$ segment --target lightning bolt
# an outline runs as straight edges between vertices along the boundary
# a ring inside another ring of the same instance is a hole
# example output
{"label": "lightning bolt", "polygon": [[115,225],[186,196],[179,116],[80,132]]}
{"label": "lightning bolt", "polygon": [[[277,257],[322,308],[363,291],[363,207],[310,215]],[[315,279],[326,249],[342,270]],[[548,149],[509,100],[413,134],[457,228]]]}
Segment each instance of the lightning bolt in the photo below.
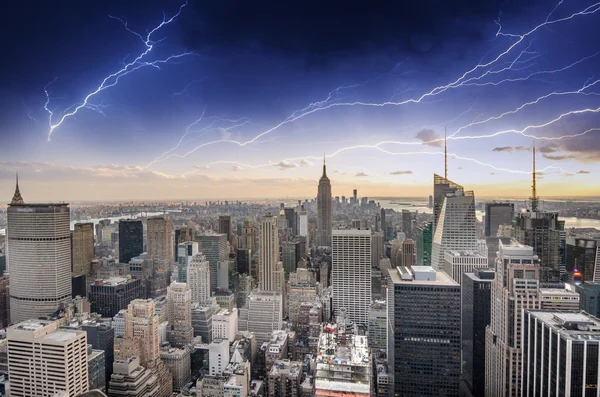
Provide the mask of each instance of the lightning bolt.
{"label": "lightning bolt", "polygon": [[90,100],[101,92],[116,85],[121,78],[143,67],[153,67],[160,70],[160,64],[167,64],[193,54],[192,52],[185,51],[181,53],[171,55],[165,58],[153,60],[146,60],[146,58],[151,52],[156,44],[164,39],[153,40],[153,35],[164,27],[172,23],[181,13],[183,9],[187,4],[187,2],[180,6],[178,12],[171,17],[167,19],[163,13],[162,22],[147,33],[145,37],[129,28],[127,22],[117,17],[110,16],[110,18],[118,20],[124,25],[126,30],[138,37],[142,42],[146,49],[134,59],[126,64],[123,59],[123,67],[117,71],[105,77],[95,90],[86,95],[80,103],[67,108],[57,120],[53,121],[55,115],[53,110],[49,109],[50,95],[48,91],[48,87],[51,83],[44,87],[46,98],[44,108],[49,115],[48,120],[49,131],[48,134],[48,140],[50,140],[52,134],[64,121],[78,113],[82,109],[86,108],[98,111],[98,105],[90,104]]}

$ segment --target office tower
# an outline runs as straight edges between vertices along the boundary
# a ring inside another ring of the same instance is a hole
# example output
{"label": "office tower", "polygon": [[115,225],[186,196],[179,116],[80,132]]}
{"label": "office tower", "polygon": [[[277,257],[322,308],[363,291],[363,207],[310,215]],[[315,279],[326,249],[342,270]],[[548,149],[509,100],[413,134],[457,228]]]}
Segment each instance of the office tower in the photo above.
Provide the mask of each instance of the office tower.
{"label": "office tower", "polygon": [[127,219],[121,219],[119,222],[119,263],[129,263],[132,258],[137,256],[144,252],[143,231],[143,226],[142,221]]}
{"label": "office tower", "polygon": [[251,220],[247,220],[243,222],[242,233],[242,241],[241,248],[250,250],[254,251],[256,247],[255,248],[256,240],[256,233],[255,229],[254,224]]}
{"label": "office tower", "polygon": [[253,281],[252,277],[246,274],[240,274],[236,277],[238,277],[238,287],[235,292],[236,306],[238,309],[244,306],[246,302],[247,296],[251,293],[252,289]]}
{"label": "office tower", "polygon": [[566,281],[573,282],[573,275],[577,270],[581,275],[581,280],[578,282],[594,281],[594,276],[597,263],[600,259],[597,254],[598,250],[598,245],[596,239],[576,238],[568,238],[566,241]]}
{"label": "office tower", "polygon": [[522,389],[521,378],[521,371],[522,357],[521,352],[522,320],[521,314],[523,309],[539,309],[539,280],[540,270],[538,258],[533,248],[519,243],[513,240],[511,244],[505,245],[500,242],[496,263],[496,276],[492,284],[491,297],[492,307],[490,321],[490,325],[486,330],[486,365],[485,386],[486,396],[502,396],[511,397],[520,395]]}
{"label": "office tower", "polygon": [[191,241],[195,241],[195,229],[191,227],[185,226],[183,226],[175,230],[175,244],[183,243],[186,242]]}
{"label": "office tower", "polygon": [[306,237],[308,237],[308,213],[304,208],[302,205],[301,209],[302,208],[298,213],[298,235]]}
{"label": "office tower", "polygon": [[218,280],[217,276],[218,272],[218,262],[223,261],[227,261],[229,256],[229,245],[225,234],[206,233],[201,235],[197,235],[196,239],[199,244],[199,250],[206,258],[209,263],[210,271],[210,291],[213,291],[217,289]]}
{"label": "office tower", "polygon": [[218,221],[219,228],[218,231],[219,234],[224,234],[229,242],[232,243],[232,238],[233,236],[232,231],[232,227],[231,216],[227,215],[220,215]]}
{"label": "office tower", "polygon": [[168,329],[168,339],[171,344],[176,347],[180,347],[191,343],[193,338],[193,332],[191,316],[192,294],[186,283],[173,282],[167,289],[168,319],[169,324]]}
{"label": "office tower", "polygon": [[464,194],[464,188],[461,186],[439,175],[434,174],[434,198],[433,211],[434,217],[432,230],[435,236],[439,217],[441,213],[444,202],[447,195],[454,196]]}
{"label": "office tower", "polygon": [[173,262],[174,252],[173,254],[174,244],[173,224],[171,220],[163,217],[154,217],[147,220],[147,231],[146,235],[147,245],[147,259],[153,261],[154,261],[155,266],[165,269],[170,269]]}
{"label": "office tower", "polygon": [[259,346],[270,339],[270,336],[273,331],[282,329],[282,323],[283,303],[281,294],[273,291],[268,291],[254,290],[248,297],[245,307],[239,310],[240,313],[238,323],[238,327],[239,331],[246,331],[253,332],[256,338],[257,344]]}
{"label": "office tower", "polygon": [[316,246],[331,246],[332,226],[333,219],[332,216],[332,203],[331,184],[329,179],[326,174],[326,168],[325,161],[324,159],[323,169],[323,173],[319,181],[317,200],[317,231]]}
{"label": "office tower", "polygon": [[283,267],[285,271],[286,278],[291,273],[296,271],[297,264],[301,257],[302,257],[299,246],[299,242],[295,241],[295,242],[288,241],[281,244],[282,250],[282,257]]}
{"label": "office tower", "polygon": [[291,230],[291,235],[294,236],[297,234],[297,225],[296,216],[297,216],[295,208],[284,208],[284,215],[286,220],[287,226],[287,228]]}
{"label": "office tower", "polygon": [[437,395],[458,396],[461,371],[460,349],[461,315],[460,286],[445,273],[428,266],[416,266],[412,268],[400,267],[388,270],[390,279],[387,292],[388,322],[388,364],[394,371],[394,387],[395,395],[410,396]]}
{"label": "office tower", "polygon": [[108,397],[133,396],[156,397],[160,396],[160,389],[159,380],[150,369],[145,368],[141,366],[139,357],[130,357],[114,361],[114,371],[111,377],[108,389]]}
{"label": "office tower", "polygon": [[87,275],[90,273],[91,263],[94,258],[94,234],[93,223],[78,223],[74,225],[74,230],[72,233],[72,274],[76,276],[79,275]]}
{"label": "office tower", "polygon": [[242,248],[244,249],[236,249],[236,265],[237,271],[240,275],[243,274],[250,275],[251,267],[251,262],[252,252],[248,249]]}
{"label": "office tower", "polygon": [[401,250],[402,254],[402,261],[401,259],[402,266],[411,267],[415,265],[416,258],[415,253],[415,245],[414,241],[410,239],[407,239],[402,242],[402,246]]}
{"label": "office tower", "polygon": [[402,210],[402,230],[405,234],[407,239],[413,238],[412,237],[412,215],[410,211],[408,210]]}
{"label": "office tower", "polygon": [[301,385],[303,381],[303,363],[299,361],[281,360],[277,360],[270,369],[267,377],[268,379],[268,397],[293,397],[300,396],[301,389]]}
{"label": "office tower", "polygon": [[52,396],[61,391],[66,392],[70,397],[88,391],[88,364],[86,332],[79,330],[59,330],[59,321],[30,320],[19,323],[8,328],[7,332],[8,348],[8,368],[10,380],[10,395],[16,397],[38,397]]}
{"label": "office tower", "polygon": [[200,336],[202,339],[202,343],[209,343],[213,340],[212,333],[212,323],[213,307],[209,305],[201,305],[197,302],[193,302],[191,309],[192,325],[194,333],[194,337]]}
{"label": "office tower", "polygon": [[213,338],[216,338],[228,340],[230,343],[234,341],[238,330],[238,311],[236,307],[232,309],[221,309],[214,313],[212,317],[212,334]]}
{"label": "office tower", "polygon": [[95,350],[100,350],[104,352],[105,368],[105,379],[107,383],[113,371],[114,351],[114,344],[115,330],[109,323],[103,323],[91,320],[88,320],[81,323],[81,329],[87,333],[87,343]]}
{"label": "office tower", "polygon": [[488,268],[488,257],[475,252],[465,251],[446,251],[444,257],[444,265],[442,269],[455,281],[460,284],[462,283],[462,277],[464,273],[473,273],[475,269],[483,269]]}
{"label": "office tower", "polygon": [[[87,350],[88,376],[88,387],[91,391],[87,392],[92,394],[94,390],[105,390],[107,381],[106,374],[106,359],[104,351],[100,350],[96,350],[91,347],[91,345],[88,345]],[[80,396],[86,397],[86,393]]]}
{"label": "office tower", "polygon": [[178,282],[187,282],[187,267],[193,256],[198,253],[198,243],[194,241],[188,241],[177,244],[177,253],[178,275]]}
{"label": "office tower", "polygon": [[371,301],[371,230],[334,230],[332,238],[332,269],[333,307],[337,316],[340,309],[346,309],[349,319],[362,326],[368,326],[368,314]]}
{"label": "office tower", "polygon": [[385,350],[387,349],[387,309],[385,300],[378,300],[380,301],[375,301],[371,304],[369,312],[368,337],[368,344],[370,349]]}
{"label": "office tower", "polygon": [[485,204],[485,237],[496,237],[500,225],[511,225],[514,208],[514,204],[512,203],[489,202]]}
{"label": "office tower", "polygon": [[4,329],[9,325],[10,319],[10,299],[9,282],[9,278],[8,274],[0,277],[0,329]]}
{"label": "office tower", "polygon": [[260,226],[259,241],[259,288],[266,291],[274,291],[274,284],[273,275],[277,262],[279,262],[279,242],[277,224],[277,219],[273,215],[269,214],[262,218]]}
{"label": "office tower", "polygon": [[433,223],[427,223],[426,225],[417,227],[416,232],[416,242],[415,242],[417,254],[416,255],[416,264],[419,266],[431,266],[431,254],[433,235]]}
{"label": "office tower", "polygon": [[298,268],[296,272],[290,274],[290,275],[287,287],[287,294],[286,305],[284,311],[287,316],[292,323],[295,324],[299,321],[299,307],[304,302],[318,302],[317,289],[317,284],[314,275],[314,273],[307,269]]}
{"label": "office tower", "polygon": [[580,298],[579,303],[579,308],[596,317],[600,317],[600,282],[584,282],[580,285],[576,286],[576,290],[579,294]]}
{"label": "office tower", "polygon": [[457,190],[455,194],[447,193],[443,200],[440,210],[437,225],[434,233],[432,247],[432,267],[437,270],[443,269],[444,260],[444,253],[449,250],[466,251],[477,251],[477,231],[476,226],[477,222],[475,212],[475,199],[472,191],[462,192],[462,190]]}
{"label": "office tower", "polygon": [[140,279],[128,277],[114,277],[107,279],[97,279],[90,287],[88,298],[91,304],[91,308],[92,312],[97,313],[104,317],[113,317],[122,309],[126,308],[132,300],[145,298],[146,294],[145,286]]}
{"label": "office tower", "polygon": [[186,346],[181,348],[176,348],[168,347],[160,350],[160,356],[161,360],[165,365],[167,367],[173,378],[173,391],[180,391],[191,379],[191,350],[189,346]]}
{"label": "office tower", "polygon": [[521,395],[525,397],[550,396],[589,396],[596,395],[600,392],[598,378],[600,371],[598,352],[600,348],[600,320],[584,312],[572,311],[544,311],[528,310],[524,312],[523,325],[523,389]]}
{"label": "office tower", "polygon": [[67,304],[71,299],[72,288],[71,283],[70,216],[68,204],[25,204],[19,191],[18,180],[15,193],[7,211],[7,257],[10,274],[10,295],[11,323],[17,323],[30,319],[42,317],[55,312],[61,304]]}
{"label": "office tower", "polygon": [[211,277],[209,263],[206,258],[202,253],[198,253],[193,256],[188,265],[186,278],[187,280],[187,284],[191,291],[191,298],[192,302],[197,302],[203,304],[209,300],[211,291],[210,286]]}
{"label": "office tower", "polygon": [[385,256],[384,245],[384,236],[382,232],[376,232],[372,234],[371,247],[371,267],[378,267],[380,259]]}
{"label": "office tower", "polygon": [[387,225],[386,222],[386,216],[385,209],[383,208],[381,208],[380,214],[381,230],[383,234],[384,240],[384,242],[387,241],[386,236]]}
{"label": "office tower", "polygon": [[372,380],[372,366],[371,355],[368,344],[367,336],[348,333],[342,324],[328,324],[320,334],[316,356],[315,391],[315,396],[338,396],[349,395],[357,397],[363,397],[372,396],[373,387]]}
{"label": "office tower", "polygon": [[357,189],[353,189],[353,196],[352,200],[353,200],[352,204],[356,205],[358,204],[357,193]]}
{"label": "office tower", "polygon": [[474,269],[474,271],[462,274],[461,295],[461,323],[462,381],[472,396],[483,396],[485,392],[485,338],[486,328],[490,323],[491,299],[491,285],[496,273],[489,269]]}

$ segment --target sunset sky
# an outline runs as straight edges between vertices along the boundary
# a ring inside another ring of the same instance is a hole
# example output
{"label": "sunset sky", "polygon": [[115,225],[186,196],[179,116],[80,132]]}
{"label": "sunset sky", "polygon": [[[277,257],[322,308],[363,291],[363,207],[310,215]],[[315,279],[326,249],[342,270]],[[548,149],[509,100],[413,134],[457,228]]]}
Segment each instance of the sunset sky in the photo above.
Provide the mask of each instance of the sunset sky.
{"label": "sunset sky", "polygon": [[365,196],[428,196],[432,190],[432,173],[444,173],[443,144],[444,126],[448,134],[449,178],[482,196],[529,196],[533,140],[537,148],[538,192],[541,196],[599,196],[600,146],[600,5],[591,1],[449,1],[432,0],[366,3],[291,1],[128,1],[80,2],[72,1],[18,4],[2,26],[0,78],[0,202],[8,202],[14,190],[14,176],[18,170],[25,201],[69,201],[90,200],[315,197],[324,153],[334,195],[350,195],[354,187]]}

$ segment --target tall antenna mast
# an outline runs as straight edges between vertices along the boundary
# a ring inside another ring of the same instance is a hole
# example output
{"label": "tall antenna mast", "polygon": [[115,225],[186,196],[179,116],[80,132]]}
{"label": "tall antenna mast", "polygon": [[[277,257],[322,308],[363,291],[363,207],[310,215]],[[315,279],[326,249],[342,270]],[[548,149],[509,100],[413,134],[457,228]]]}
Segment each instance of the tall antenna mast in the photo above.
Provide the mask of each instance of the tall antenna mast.
{"label": "tall antenna mast", "polygon": [[536,159],[535,142],[534,140],[533,147],[533,160],[532,181],[532,187],[531,208],[532,212],[537,212],[538,210],[538,200],[536,188]]}
{"label": "tall antenna mast", "polygon": [[448,177],[448,172],[447,153],[447,139],[446,132],[446,128],[445,126],[444,144],[444,152],[445,170],[445,178],[447,181]]}

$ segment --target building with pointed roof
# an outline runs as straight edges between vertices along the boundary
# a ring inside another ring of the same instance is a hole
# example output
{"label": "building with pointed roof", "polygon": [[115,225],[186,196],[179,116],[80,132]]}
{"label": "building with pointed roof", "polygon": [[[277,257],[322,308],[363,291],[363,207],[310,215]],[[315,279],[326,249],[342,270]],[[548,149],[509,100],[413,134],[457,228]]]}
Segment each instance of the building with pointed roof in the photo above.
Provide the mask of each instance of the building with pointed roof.
{"label": "building with pointed roof", "polygon": [[326,173],[326,165],[324,157],[323,169],[323,173],[319,181],[317,201],[317,237],[316,242],[317,246],[331,246],[332,232],[332,196],[330,179],[328,177]]}

